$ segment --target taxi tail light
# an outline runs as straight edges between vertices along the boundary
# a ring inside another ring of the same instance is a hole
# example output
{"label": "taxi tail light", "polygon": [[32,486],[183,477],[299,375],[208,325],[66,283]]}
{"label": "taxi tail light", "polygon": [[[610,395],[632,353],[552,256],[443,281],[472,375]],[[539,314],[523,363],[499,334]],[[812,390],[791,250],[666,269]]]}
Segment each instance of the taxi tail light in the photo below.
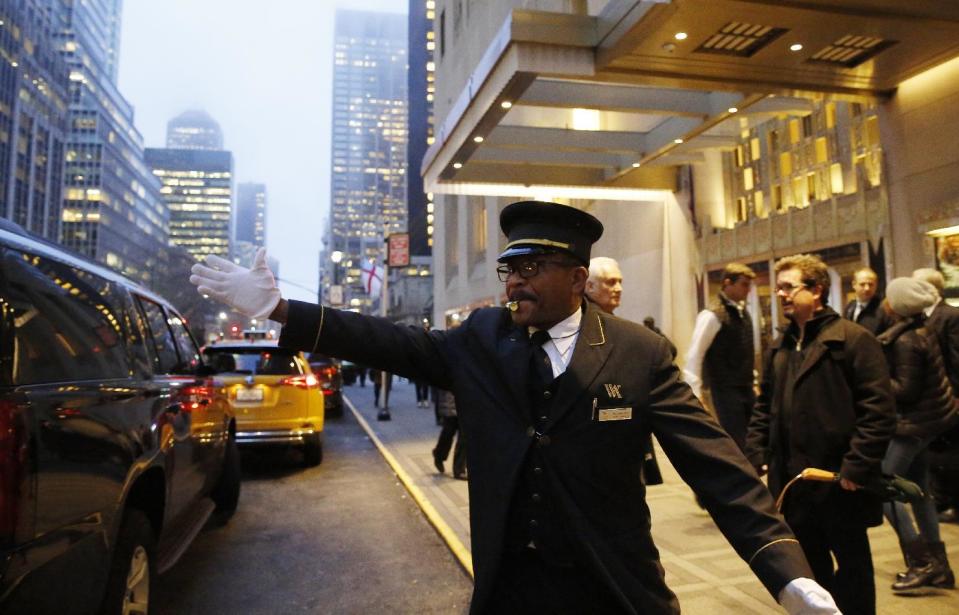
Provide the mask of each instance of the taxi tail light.
{"label": "taxi tail light", "polygon": [[23,482],[27,457],[27,437],[25,419],[18,404],[5,400],[0,400],[0,544],[10,543],[14,540],[24,488]]}
{"label": "taxi tail light", "polygon": [[178,399],[182,406],[183,410],[188,411],[196,410],[210,403],[214,395],[214,388],[206,383],[202,385],[194,385],[182,387],[177,395]]}
{"label": "taxi tail light", "polygon": [[280,380],[278,384],[282,386],[293,386],[297,388],[308,389],[318,387],[318,381],[315,375],[313,373],[287,377]]}

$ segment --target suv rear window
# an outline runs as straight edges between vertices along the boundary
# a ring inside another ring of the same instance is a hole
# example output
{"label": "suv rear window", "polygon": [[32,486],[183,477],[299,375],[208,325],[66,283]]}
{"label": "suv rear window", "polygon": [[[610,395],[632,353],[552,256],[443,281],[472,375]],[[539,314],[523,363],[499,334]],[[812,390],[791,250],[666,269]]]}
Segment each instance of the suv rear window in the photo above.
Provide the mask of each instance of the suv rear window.
{"label": "suv rear window", "polygon": [[222,348],[210,347],[203,350],[207,363],[219,373],[249,374],[262,375],[294,375],[302,373],[294,352],[285,349],[256,347],[246,348]]}
{"label": "suv rear window", "polygon": [[4,354],[11,353],[3,360],[13,368],[4,376],[16,384],[27,384],[121,378],[130,376],[131,366],[124,342],[125,332],[122,325],[127,319],[116,301],[125,290],[99,276],[61,262],[38,255],[14,250],[2,251],[2,269],[3,280],[0,303],[3,319]]}

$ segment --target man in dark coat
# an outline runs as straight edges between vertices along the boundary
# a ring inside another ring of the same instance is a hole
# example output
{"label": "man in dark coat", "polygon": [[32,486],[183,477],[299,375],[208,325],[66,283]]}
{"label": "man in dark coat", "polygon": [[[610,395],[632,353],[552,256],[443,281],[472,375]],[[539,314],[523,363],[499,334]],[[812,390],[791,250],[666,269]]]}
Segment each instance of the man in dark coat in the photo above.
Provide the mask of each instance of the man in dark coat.
{"label": "man in dark coat", "polygon": [[767,358],[760,394],[747,434],[747,455],[760,472],[768,467],[770,491],[778,496],[789,481],[808,466],[839,473],[841,481],[833,483],[796,482],[782,504],[785,518],[795,532],[820,584],[832,592],[842,612],[866,615],[875,612],[875,587],[867,527],[882,524],[881,501],[860,488],[879,479],[882,459],[895,428],[895,414],[887,366],[878,340],[862,327],[840,317],[825,305],[830,281],[825,264],[815,255],[799,255],[782,259],[776,265],[776,291],[789,324],[774,343]]}
{"label": "man in dark coat", "polygon": [[942,273],[935,269],[927,268],[914,270],[912,277],[922,280],[934,286],[939,296],[935,304],[924,311],[926,317],[925,326],[937,336],[946,373],[952,387],[954,396],[959,397],[959,309],[945,302],[943,298],[944,288],[944,279]]}
{"label": "man in dark coat", "polygon": [[882,296],[878,291],[878,274],[869,267],[863,267],[856,271],[853,276],[852,288],[856,296],[855,300],[847,304],[843,314],[845,318],[857,323],[870,331],[873,335],[877,336],[890,326],[891,320],[880,307],[882,300]]}
{"label": "man in dark coat", "polygon": [[677,599],[665,584],[663,570],[651,538],[649,513],[639,472],[644,437],[652,430],[682,477],[697,491],[727,539],[789,613],[837,613],[831,597],[814,580],[797,541],[774,509],[771,496],[734,443],[704,410],[679,377],[664,339],[641,326],[604,313],[583,299],[590,247],[603,231],[598,219],[580,210],[552,203],[522,202],[504,208],[499,222],[508,239],[499,270],[511,307],[478,309],[456,330],[428,332],[377,318],[279,298],[269,269],[246,270],[215,256],[194,267],[191,279],[203,293],[228,302],[243,313],[260,314],[285,324],[279,343],[291,348],[312,348],[452,390],[457,400],[461,428],[469,442],[467,457],[475,586],[471,613],[527,612],[678,613]]}
{"label": "man in dark coat", "polygon": [[[959,308],[947,304],[943,298],[944,288],[944,279],[942,273],[936,269],[922,268],[914,271],[912,277],[928,282],[936,288],[939,297],[936,303],[925,311],[926,319],[925,326],[937,337],[946,373],[951,385],[953,395],[959,399]],[[932,491],[939,509],[941,520],[954,522],[959,521],[959,429],[954,428],[945,434],[931,446],[930,467]]]}

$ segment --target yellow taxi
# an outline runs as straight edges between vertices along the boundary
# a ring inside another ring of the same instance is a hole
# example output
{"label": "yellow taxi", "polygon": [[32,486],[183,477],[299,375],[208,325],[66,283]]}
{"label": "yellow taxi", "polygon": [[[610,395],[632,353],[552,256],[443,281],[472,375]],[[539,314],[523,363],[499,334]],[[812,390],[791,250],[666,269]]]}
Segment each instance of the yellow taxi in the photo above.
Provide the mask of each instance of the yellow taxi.
{"label": "yellow taxi", "polygon": [[225,389],[236,416],[236,440],[239,445],[292,445],[302,447],[305,465],[316,466],[322,461],[322,436],[324,421],[324,399],[319,380],[313,372],[303,353],[278,347],[275,340],[235,340],[213,343],[203,349],[204,361],[217,371],[216,382]]}

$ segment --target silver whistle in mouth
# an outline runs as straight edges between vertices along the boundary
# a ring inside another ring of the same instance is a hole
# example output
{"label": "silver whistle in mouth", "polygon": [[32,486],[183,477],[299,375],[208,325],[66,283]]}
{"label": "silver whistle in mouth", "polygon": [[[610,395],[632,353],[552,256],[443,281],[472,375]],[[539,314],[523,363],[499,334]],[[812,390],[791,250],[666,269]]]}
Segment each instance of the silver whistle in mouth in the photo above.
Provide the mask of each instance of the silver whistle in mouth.
{"label": "silver whistle in mouth", "polygon": [[504,305],[512,312],[516,312],[519,308],[519,302],[517,301],[509,301]]}

